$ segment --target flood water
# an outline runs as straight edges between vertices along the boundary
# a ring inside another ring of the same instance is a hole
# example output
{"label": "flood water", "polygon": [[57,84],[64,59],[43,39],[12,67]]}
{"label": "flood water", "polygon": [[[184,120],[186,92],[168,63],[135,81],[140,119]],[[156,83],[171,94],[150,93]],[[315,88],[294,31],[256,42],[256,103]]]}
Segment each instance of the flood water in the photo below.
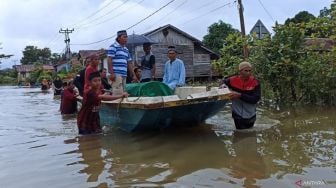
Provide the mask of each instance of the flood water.
{"label": "flood water", "polygon": [[279,187],[336,187],[336,138],[335,134],[336,118],[336,108],[319,108],[315,107],[277,111],[273,111],[266,109],[258,109],[258,118],[255,128],[247,131],[235,131],[229,108],[226,108],[201,126],[187,129],[164,130],[157,132],[127,133],[116,130],[107,130],[105,135],[85,136],[78,136],[75,116],[62,117],[58,111],[60,100],[53,98],[52,93],[41,93],[39,88],[34,89],[10,87],[0,87],[0,187],[9,188],[21,188],[54,187],[58,188],[115,187]]}

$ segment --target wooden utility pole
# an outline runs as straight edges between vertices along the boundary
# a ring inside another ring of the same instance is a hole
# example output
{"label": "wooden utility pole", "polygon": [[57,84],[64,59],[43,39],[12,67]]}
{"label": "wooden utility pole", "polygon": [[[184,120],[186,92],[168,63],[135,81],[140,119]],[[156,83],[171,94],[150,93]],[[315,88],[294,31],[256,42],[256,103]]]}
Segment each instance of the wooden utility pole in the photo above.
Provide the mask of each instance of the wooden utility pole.
{"label": "wooden utility pole", "polygon": [[69,60],[71,58],[70,43],[69,33],[71,33],[75,30],[74,29],[70,29],[66,28],[68,29],[61,29],[60,28],[59,33],[64,33],[65,35],[65,44],[66,42],[65,55],[66,59]]}
{"label": "wooden utility pole", "polygon": [[[242,0],[238,0],[238,7],[240,19],[241,31],[241,36],[244,37],[246,36],[245,29],[244,19],[243,10],[244,8],[243,7]],[[248,58],[248,54],[247,47],[245,44],[243,47],[243,51],[244,59],[246,60]]]}

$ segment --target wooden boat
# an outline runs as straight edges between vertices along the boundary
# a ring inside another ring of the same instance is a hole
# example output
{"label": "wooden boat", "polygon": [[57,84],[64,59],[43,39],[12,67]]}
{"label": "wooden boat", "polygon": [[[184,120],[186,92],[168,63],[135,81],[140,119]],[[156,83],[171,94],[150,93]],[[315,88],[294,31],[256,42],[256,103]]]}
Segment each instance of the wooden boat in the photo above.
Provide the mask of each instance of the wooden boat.
{"label": "wooden boat", "polygon": [[102,101],[100,113],[101,126],[110,126],[120,128],[125,131],[129,132],[143,130],[163,129],[172,126],[194,126],[204,121],[208,118],[214,115],[226,105],[230,91],[226,88],[221,89],[213,88],[208,92],[205,87],[180,87],[176,89],[175,94],[168,96],[140,97],[132,97],[111,101]]}

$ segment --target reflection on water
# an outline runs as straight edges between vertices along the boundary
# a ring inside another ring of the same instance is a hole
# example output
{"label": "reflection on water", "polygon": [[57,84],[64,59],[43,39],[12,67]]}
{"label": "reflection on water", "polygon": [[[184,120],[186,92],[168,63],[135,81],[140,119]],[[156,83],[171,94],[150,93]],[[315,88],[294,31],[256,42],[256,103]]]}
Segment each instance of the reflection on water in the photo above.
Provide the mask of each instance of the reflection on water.
{"label": "reflection on water", "polygon": [[336,162],[335,115],[336,109],[318,109],[314,108],[285,110],[280,112],[273,112],[267,109],[258,109],[258,119],[255,128],[247,131],[235,131],[229,108],[225,108],[204,125],[189,129],[168,130],[157,132],[127,133],[116,130],[107,131],[105,135],[77,136],[76,116],[61,116],[59,110],[59,99],[54,99],[51,93],[42,93],[37,89],[5,87],[0,87],[0,97],[7,100],[0,100],[0,178],[2,187],[118,187],[269,187],[295,187],[296,181],[309,188],[314,183],[322,183],[326,186],[332,187],[336,186]]}

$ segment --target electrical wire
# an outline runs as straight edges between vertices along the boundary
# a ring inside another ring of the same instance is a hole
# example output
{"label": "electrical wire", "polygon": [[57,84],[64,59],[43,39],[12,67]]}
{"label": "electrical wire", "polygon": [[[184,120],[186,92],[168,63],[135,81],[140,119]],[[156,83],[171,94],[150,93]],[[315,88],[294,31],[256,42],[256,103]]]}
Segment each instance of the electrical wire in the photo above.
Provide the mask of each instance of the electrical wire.
{"label": "electrical wire", "polygon": [[146,30],[150,30],[154,27],[159,23],[160,23],[170,15],[174,12],[178,10],[180,8],[186,3],[188,2],[188,0],[184,0],[183,2],[173,9],[173,10],[166,14],[162,17],[159,18],[157,22],[156,22],[150,26],[144,29],[146,32]]}
{"label": "electrical wire", "polygon": [[258,1],[264,10],[272,20],[274,22],[275,22],[274,18],[272,16],[266,8],[261,1],[262,0],[258,0]]}
{"label": "electrical wire", "polygon": [[[111,21],[116,18],[122,15],[127,12],[132,8],[140,4],[144,1],[146,0],[141,0],[139,1],[135,4],[122,12],[110,18],[104,20],[93,25],[89,25],[89,24],[85,26],[84,24],[83,28],[87,28],[103,24],[104,23]],[[122,6],[117,7],[119,8]],[[100,18],[103,17],[102,15]],[[110,13],[113,11],[109,12]]]}
{"label": "electrical wire", "polygon": [[[116,11],[114,10],[118,10],[121,7],[125,5],[126,5],[126,3],[130,0],[126,0],[121,4],[120,4],[117,6],[112,8],[112,10],[96,18],[95,18],[87,23],[84,23],[76,27],[78,28],[76,29],[81,28],[86,28],[91,27],[90,24],[95,22],[96,21],[97,21],[106,16],[114,12]],[[94,24],[96,25],[91,25],[93,26],[98,25],[100,24]],[[111,19],[106,19],[108,20],[112,19],[110,18]]]}
{"label": "electrical wire", "polygon": [[203,17],[216,11],[229,5],[231,5],[231,1],[230,3],[227,3],[223,5],[209,11],[199,16],[193,18],[182,23],[183,24],[177,24],[180,25],[184,25],[189,23],[201,17]]}
{"label": "electrical wire", "polygon": [[[166,4],[144,18],[132,25],[125,29],[128,30],[136,26],[149,18],[166,7],[170,4],[176,0],[172,0],[170,1]],[[89,43],[79,44],[70,44],[73,45],[90,45],[95,44],[106,41],[115,37],[116,37],[116,34],[115,34],[112,36],[108,37],[104,39]]]}
{"label": "electrical wire", "polygon": [[[115,1],[113,0],[110,1],[110,2],[101,8],[91,14],[85,18],[83,19],[73,26],[75,28],[79,27],[78,25],[82,24],[84,22],[98,13],[109,6],[111,4]],[[129,0],[125,0],[127,1]]]}

